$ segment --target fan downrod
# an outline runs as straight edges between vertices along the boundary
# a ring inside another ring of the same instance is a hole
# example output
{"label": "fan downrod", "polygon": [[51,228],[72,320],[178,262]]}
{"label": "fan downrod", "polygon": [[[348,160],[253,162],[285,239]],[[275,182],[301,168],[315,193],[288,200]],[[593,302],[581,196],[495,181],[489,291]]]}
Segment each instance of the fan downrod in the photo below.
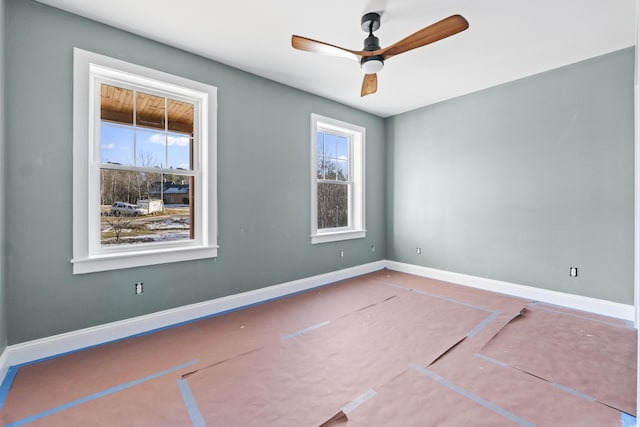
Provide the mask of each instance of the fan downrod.
{"label": "fan downrod", "polygon": [[[368,37],[365,38],[363,50],[370,52],[375,51],[381,49],[378,38],[372,33],[380,28],[380,16],[377,12],[372,12],[364,15],[361,19],[361,26],[364,31],[368,33]],[[363,57],[361,63],[367,62],[369,60],[375,59],[381,61],[383,61],[382,57],[376,56],[374,57]]]}
{"label": "fan downrod", "polygon": [[379,40],[373,33],[375,31],[380,28],[380,16],[377,12],[372,12],[364,15],[361,19],[361,28],[370,35],[364,40],[364,51],[374,51],[380,49]]}

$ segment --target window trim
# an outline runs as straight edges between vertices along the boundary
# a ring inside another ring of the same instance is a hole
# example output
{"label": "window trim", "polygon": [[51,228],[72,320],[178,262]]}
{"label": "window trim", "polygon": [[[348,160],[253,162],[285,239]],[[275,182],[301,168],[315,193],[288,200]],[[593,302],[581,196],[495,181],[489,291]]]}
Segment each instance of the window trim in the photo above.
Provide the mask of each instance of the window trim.
{"label": "window trim", "polygon": [[[73,258],[73,274],[79,274],[125,268],[216,257],[218,248],[217,241],[217,192],[216,179],[217,153],[217,88],[209,85],[80,49],[74,47],[73,142]],[[94,139],[99,126],[95,121],[95,108],[99,108],[99,97],[94,93],[96,75],[102,80],[114,78],[116,82],[123,81],[141,88],[149,88],[178,95],[193,99],[196,93],[199,101],[200,114],[195,116],[194,133],[199,132],[201,137],[198,146],[198,172],[196,176],[196,190],[201,202],[194,212],[198,236],[193,240],[156,245],[137,245],[131,250],[96,250],[96,236],[92,236],[92,230],[99,226],[99,207],[95,206],[95,196],[99,197],[95,180],[99,174],[94,170],[98,165],[96,158]]]}
{"label": "window trim", "polygon": [[[315,244],[361,238],[366,237],[365,217],[365,153],[366,129],[360,126],[312,113],[311,118],[311,224],[311,243]],[[332,132],[349,138],[350,167],[349,188],[349,227],[318,229],[317,202],[317,140],[316,136],[318,131]]]}

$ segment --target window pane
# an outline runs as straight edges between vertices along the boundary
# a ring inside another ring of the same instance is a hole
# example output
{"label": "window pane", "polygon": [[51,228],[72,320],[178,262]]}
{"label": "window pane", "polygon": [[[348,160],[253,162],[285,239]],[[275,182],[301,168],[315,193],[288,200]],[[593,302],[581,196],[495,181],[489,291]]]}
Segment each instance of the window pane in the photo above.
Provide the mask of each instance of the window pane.
{"label": "window pane", "polygon": [[318,229],[322,229],[344,227],[348,227],[348,185],[340,184],[336,184],[318,183],[317,190],[317,205]]}
{"label": "window pane", "polygon": [[131,90],[104,84],[101,84],[101,121],[107,121],[124,124],[133,125],[133,91]]}
{"label": "window pane", "polygon": [[151,177],[147,174],[129,171],[101,169],[101,204],[107,208],[115,202],[120,202],[136,204],[137,200],[141,199],[146,195],[151,183]]}
{"label": "window pane", "polygon": [[144,130],[136,130],[136,165],[144,167],[167,167],[166,156],[166,144],[167,136],[165,132],[150,131]]}
{"label": "window pane", "polygon": [[324,179],[325,175],[325,167],[326,161],[322,158],[318,158],[317,165],[317,178],[320,179]]}
{"label": "window pane", "polygon": [[102,246],[127,245],[144,243],[188,240],[193,238],[192,204],[190,200],[192,181],[189,177],[140,172],[102,169],[101,174],[101,236],[100,241]]}
{"label": "window pane", "polygon": [[324,137],[323,139],[324,134],[320,132],[317,132],[316,138],[317,154],[316,154],[318,159],[324,157]]}
{"label": "window pane", "polygon": [[193,104],[174,100],[168,99],[167,103],[168,113],[168,130],[189,134],[189,135],[193,136],[194,110]]}
{"label": "window pane", "polygon": [[337,157],[341,159],[348,160],[349,156],[348,143],[348,139],[344,137],[338,137],[337,140]]}
{"label": "window pane", "polygon": [[327,133],[323,133],[324,137],[324,153],[323,151],[324,156],[329,157],[335,158],[336,156],[336,152],[337,136],[335,135],[329,134]]}
{"label": "window pane", "polygon": [[336,179],[340,181],[348,181],[349,177],[348,175],[349,173],[349,166],[348,161],[344,160],[337,160],[336,165],[336,173],[337,177]]}
{"label": "window pane", "polygon": [[133,165],[134,157],[134,134],[133,129],[127,126],[120,126],[102,122],[100,126],[100,163],[107,163],[125,165]]}
{"label": "window pane", "polygon": [[336,173],[337,165],[335,159],[329,158],[325,158],[325,179],[330,180],[336,180]]}
{"label": "window pane", "polygon": [[168,168],[189,170],[192,169],[192,161],[191,157],[193,140],[188,134],[169,133],[167,137]]}
{"label": "window pane", "polygon": [[152,95],[141,92],[138,92],[136,99],[136,125],[139,126],[165,130],[165,98]]}

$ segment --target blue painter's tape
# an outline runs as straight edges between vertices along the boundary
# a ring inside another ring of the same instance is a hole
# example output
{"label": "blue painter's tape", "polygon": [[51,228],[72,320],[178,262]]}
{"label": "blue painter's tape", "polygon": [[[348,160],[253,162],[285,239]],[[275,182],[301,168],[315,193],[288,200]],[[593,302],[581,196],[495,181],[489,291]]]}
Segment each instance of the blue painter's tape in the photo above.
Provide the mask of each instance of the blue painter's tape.
{"label": "blue painter's tape", "polygon": [[622,412],[621,415],[621,427],[636,427],[637,425],[636,417],[633,416],[629,414]]}
{"label": "blue painter's tape", "polygon": [[464,306],[474,309],[490,313],[490,315],[473,328],[467,335],[469,337],[473,337],[498,316],[500,312],[476,305],[459,301],[451,298],[419,290],[408,288],[393,284],[387,284],[387,286],[394,287],[411,291],[416,293],[422,295],[442,300]]}
{"label": "blue painter's tape", "polygon": [[497,313],[496,311],[479,306],[459,301],[454,299],[431,293],[423,291],[412,289],[413,292],[446,301],[464,306],[483,311],[491,313]]}
{"label": "blue painter's tape", "polygon": [[[556,383],[551,383],[551,387],[552,386],[580,398],[590,401],[596,401],[596,398],[588,395],[566,386]],[[497,359],[492,358],[479,353],[475,353],[474,356],[484,360],[502,367],[507,367],[510,366],[506,363]]]}
{"label": "blue painter's tape", "polygon": [[416,364],[409,365],[415,370],[422,374],[427,376],[454,391],[470,399],[488,409],[520,425],[524,427],[535,427],[535,425],[496,405],[458,386],[433,372]]}
{"label": "blue painter's tape", "polygon": [[497,359],[492,358],[479,353],[475,353],[474,356],[475,356],[486,361],[497,365],[503,367],[508,367],[508,364],[504,362]]}
{"label": "blue painter's tape", "polygon": [[375,396],[376,392],[373,390],[369,390],[341,408],[341,410],[344,414],[348,414],[362,404]]}
{"label": "blue painter's tape", "polygon": [[0,409],[2,409],[8,393],[12,385],[14,379],[18,371],[19,367],[15,366],[10,366],[0,387]]}
{"label": "blue painter's tape", "polygon": [[302,334],[319,328],[327,325],[331,322],[328,320],[318,324],[310,326],[301,330],[295,332],[288,335],[283,336],[282,339],[285,341],[295,337]]}
{"label": "blue painter's tape", "polygon": [[628,329],[635,329],[635,325],[634,322],[630,320],[627,320],[626,319],[625,324]]}
{"label": "blue painter's tape", "polygon": [[33,415],[6,425],[4,427],[17,427],[29,423],[89,401],[104,397],[111,394],[143,383],[180,370],[197,363],[197,359],[192,361],[182,364],[131,382],[119,385],[84,397],[76,400],[50,409]]}
{"label": "blue painter's tape", "polygon": [[596,398],[593,397],[563,385],[555,383],[552,383],[552,386],[562,390],[571,394],[589,401],[596,401]]}
{"label": "blue painter's tape", "polygon": [[177,383],[179,388],[186,406],[193,425],[195,427],[206,427],[206,423],[200,412],[196,402],[194,398],[186,380],[185,379],[181,379],[177,381]]}
{"label": "blue painter's tape", "polygon": [[385,283],[385,285],[391,287],[404,290],[409,292],[413,290],[413,289],[399,285],[398,285],[391,283]]}
{"label": "blue painter's tape", "polygon": [[492,312],[489,316],[482,321],[467,334],[468,337],[472,337],[476,335],[478,333],[486,326],[497,317],[499,313],[497,312]]}

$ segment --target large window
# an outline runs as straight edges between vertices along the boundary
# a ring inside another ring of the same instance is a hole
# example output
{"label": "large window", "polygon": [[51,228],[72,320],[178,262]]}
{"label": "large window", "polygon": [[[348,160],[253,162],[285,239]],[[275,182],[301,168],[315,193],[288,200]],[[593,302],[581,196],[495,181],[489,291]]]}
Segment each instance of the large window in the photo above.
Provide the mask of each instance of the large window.
{"label": "large window", "polygon": [[314,114],[311,117],[312,172],[311,205],[311,243],[317,243],[365,237],[364,204],[364,160],[365,128]]}
{"label": "large window", "polygon": [[215,178],[216,124],[216,88],[121,61],[77,49],[74,55],[74,273],[79,273],[212,257],[217,255],[216,234],[217,230]]}

